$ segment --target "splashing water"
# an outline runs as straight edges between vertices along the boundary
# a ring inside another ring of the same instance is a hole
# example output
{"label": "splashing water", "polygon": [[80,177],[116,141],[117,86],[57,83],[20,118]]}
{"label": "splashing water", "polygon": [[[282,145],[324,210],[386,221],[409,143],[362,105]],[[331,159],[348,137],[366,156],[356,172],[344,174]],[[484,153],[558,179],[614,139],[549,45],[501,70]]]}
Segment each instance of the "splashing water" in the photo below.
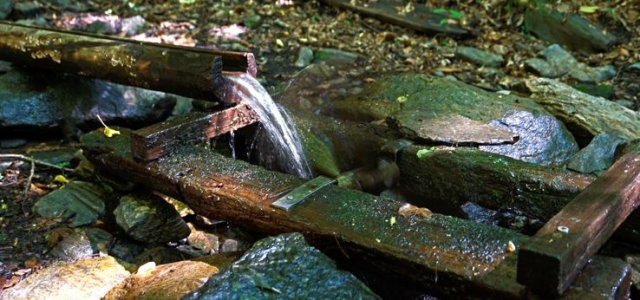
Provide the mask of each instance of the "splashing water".
{"label": "splashing water", "polygon": [[302,178],[311,178],[311,172],[303,150],[301,140],[297,133],[295,126],[290,117],[282,107],[274,102],[271,97],[265,89],[256,79],[249,75],[245,74],[241,74],[237,76],[226,77],[233,82],[232,93],[240,97],[241,101],[247,103],[259,117],[262,126],[266,132],[269,140],[276,146],[275,150],[280,152],[275,154],[276,159],[286,161],[280,161],[280,165],[284,166],[286,172]]}

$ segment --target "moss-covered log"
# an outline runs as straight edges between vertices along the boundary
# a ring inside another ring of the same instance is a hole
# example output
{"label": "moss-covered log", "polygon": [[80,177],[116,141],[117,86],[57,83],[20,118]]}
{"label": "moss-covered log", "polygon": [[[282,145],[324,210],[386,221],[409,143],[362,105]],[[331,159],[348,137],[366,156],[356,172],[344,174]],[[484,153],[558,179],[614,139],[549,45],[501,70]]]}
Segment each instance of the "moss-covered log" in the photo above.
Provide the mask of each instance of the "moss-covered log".
{"label": "moss-covered log", "polygon": [[[402,189],[410,192],[418,203],[433,210],[458,215],[462,215],[461,206],[466,202],[471,201],[488,208],[496,209],[507,208],[516,208],[533,217],[547,220],[563,208],[570,200],[587,186],[595,178],[568,171],[545,167],[512,159],[504,156],[480,151],[474,148],[430,147],[411,146],[403,150],[398,161],[401,172],[400,184]],[[421,149],[423,154],[419,156],[417,154]]]}

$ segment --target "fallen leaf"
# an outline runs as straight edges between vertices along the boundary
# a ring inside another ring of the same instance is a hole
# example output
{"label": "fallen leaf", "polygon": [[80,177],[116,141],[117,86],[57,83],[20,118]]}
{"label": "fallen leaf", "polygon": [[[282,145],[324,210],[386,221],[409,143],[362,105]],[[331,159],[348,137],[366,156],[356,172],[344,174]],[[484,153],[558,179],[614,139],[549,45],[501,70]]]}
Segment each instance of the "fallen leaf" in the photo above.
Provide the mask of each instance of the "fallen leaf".
{"label": "fallen leaf", "polygon": [[599,8],[598,6],[581,6],[579,10],[582,13],[587,14],[591,14],[596,12]]}

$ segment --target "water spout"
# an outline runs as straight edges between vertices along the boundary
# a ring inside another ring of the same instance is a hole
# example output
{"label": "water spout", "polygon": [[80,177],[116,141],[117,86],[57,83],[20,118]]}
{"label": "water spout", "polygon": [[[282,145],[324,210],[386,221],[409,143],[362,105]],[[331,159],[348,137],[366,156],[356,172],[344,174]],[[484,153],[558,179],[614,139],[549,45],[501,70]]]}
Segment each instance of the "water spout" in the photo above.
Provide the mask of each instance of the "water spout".
{"label": "water spout", "polygon": [[237,74],[226,78],[233,83],[227,96],[238,100],[248,104],[258,116],[268,138],[275,148],[273,153],[275,159],[280,165],[284,167],[286,172],[302,178],[310,178],[312,174],[304,153],[302,144],[293,122],[285,110],[279,105],[273,101],[271,97],[262,85],[253,77],[247,74]]}

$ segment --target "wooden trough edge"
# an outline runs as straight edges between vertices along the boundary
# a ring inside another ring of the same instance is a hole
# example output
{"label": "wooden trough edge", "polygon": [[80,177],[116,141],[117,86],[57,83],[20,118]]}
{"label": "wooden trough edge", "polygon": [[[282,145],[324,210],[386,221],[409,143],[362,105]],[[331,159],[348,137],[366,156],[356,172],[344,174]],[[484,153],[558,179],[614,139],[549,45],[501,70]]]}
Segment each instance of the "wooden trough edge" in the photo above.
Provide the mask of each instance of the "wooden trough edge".
{"label": "wooden trough edge", "polygon": [[[193,146],[174,149],[173,154],[147,164],[135,161],[131,155],[130,132],[121,127],[122,135],[108,139],[98,130],[81,137],[88,157],[102,171],[110,173],[182,200],[196,212],[206,216],[235,222],[253,230],[273,234],[296,231],[304,233],[312,243],[328,253],[334,253],[334,258],[344,260],[413,282],[435,294],[443,297],[523,299],[527,297],[527,291],[515,278],[518,253],[507,248],[510,242],[518,247],[528,241],[529,237],[504,229],[437,214],[429,216],[418,213],[399,213],[405,203],[335,186],[330,186],[313,195],[289,212],[271,207],[271,203],[283,194],[304,182],[292,176],[270,171]],[[592,262],[608,266],[600,272],[579,277],[573,284],[580,288],[568,290],[567,295],[602,295],[602,286],[608,286],[612,298],[627,293],[630,279],[628,265],[620,260],[606,261],[596,256]]]}
{"label": "wooden trough edge", "polygon": [[604,174],[599,177],[577,196],[552,218],[526,243],[520,249],[518,264],[518,281],[536,292],[555,295],[560,295],[566,290],[583,267],[633,211],[640,205],[640,155],[631,153],[617,160],[613,166]]}

